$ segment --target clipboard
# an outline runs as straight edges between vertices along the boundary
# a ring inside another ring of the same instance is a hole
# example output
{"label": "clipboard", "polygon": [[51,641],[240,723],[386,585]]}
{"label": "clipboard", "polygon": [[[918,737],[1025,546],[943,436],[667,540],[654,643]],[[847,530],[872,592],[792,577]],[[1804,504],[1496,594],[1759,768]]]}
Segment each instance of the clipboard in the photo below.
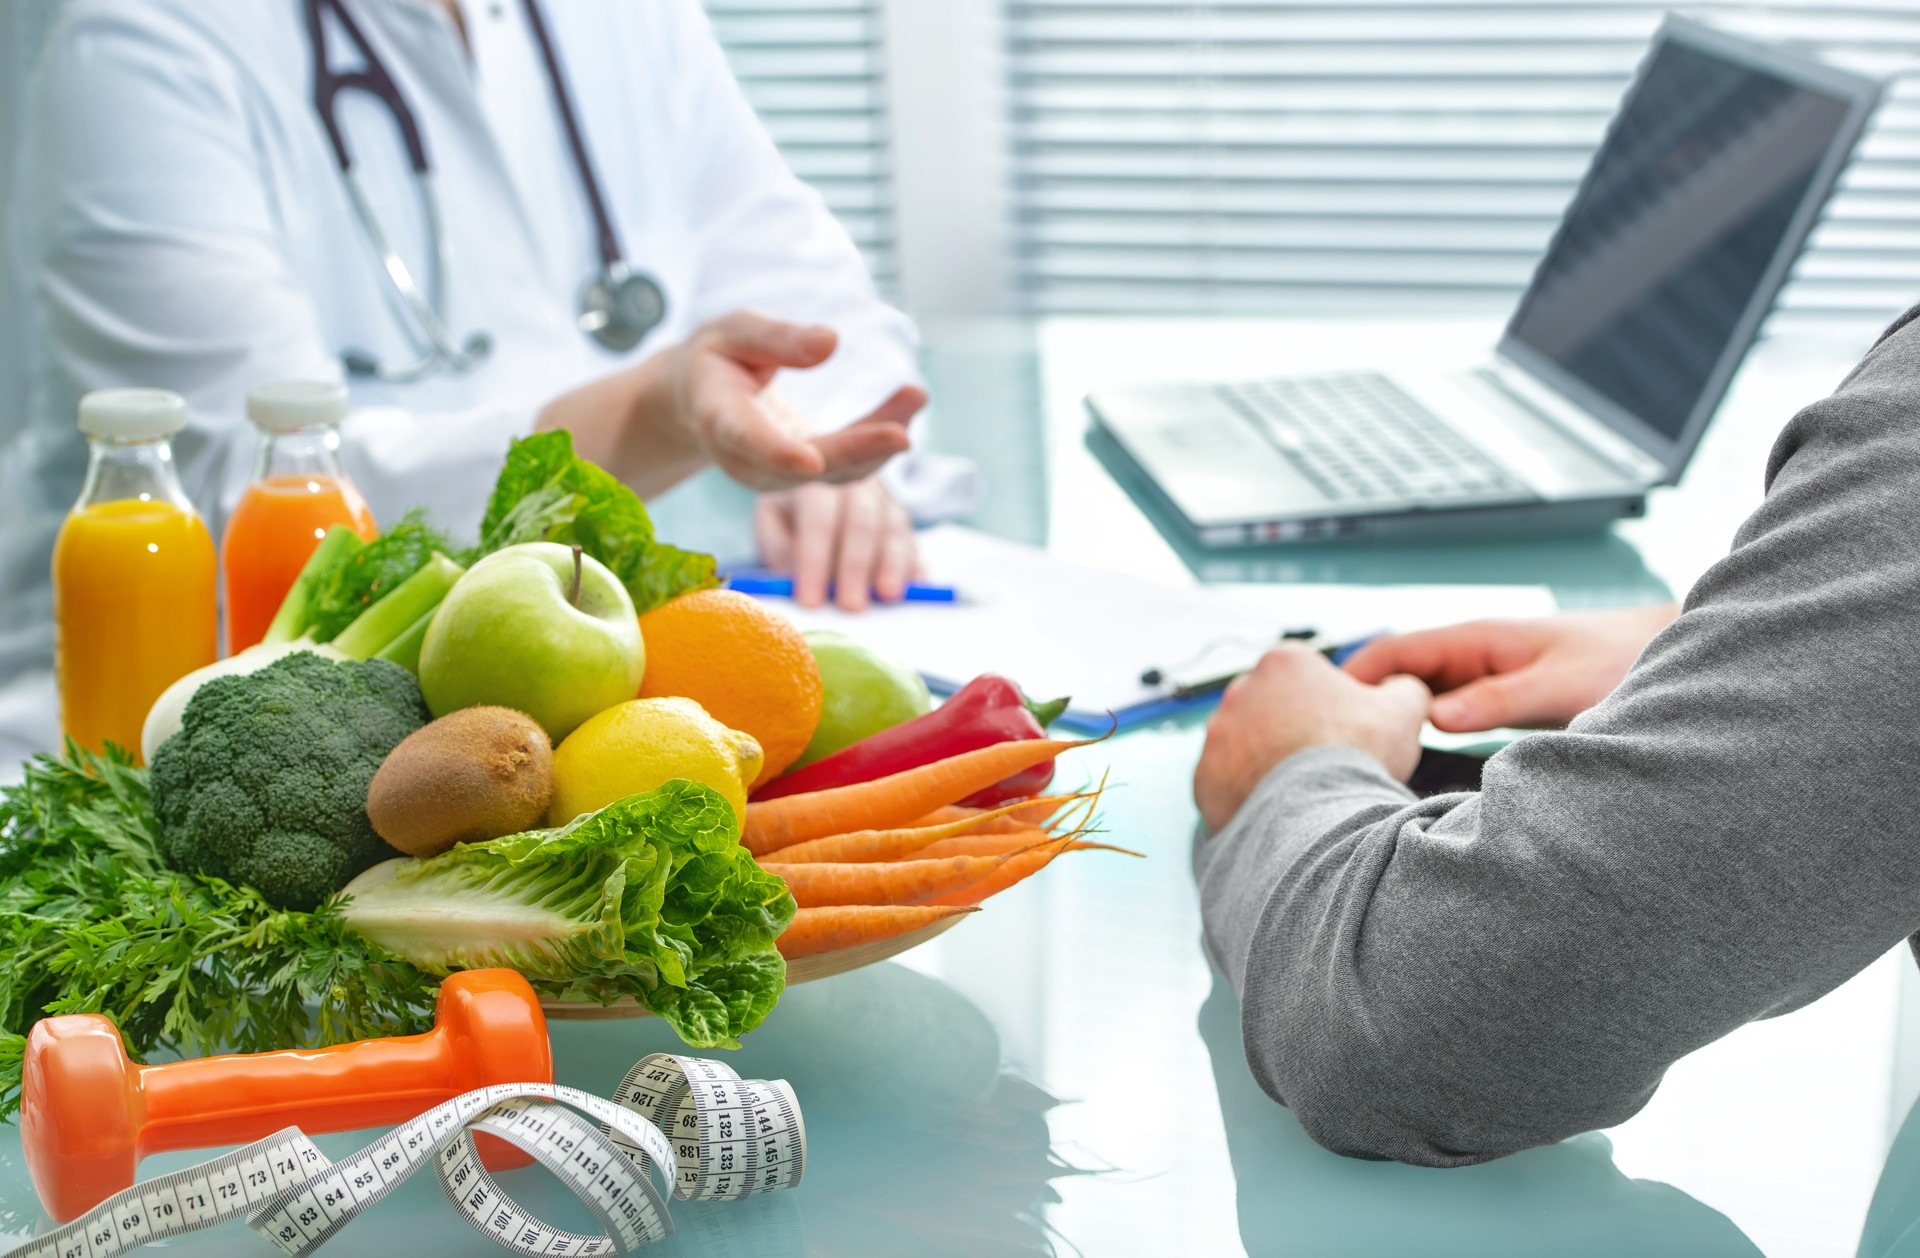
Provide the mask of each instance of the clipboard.
{"label": "clipboard", "polygon": [[[942,525],[919,535],[922,564],[929,577],[960,591],[954,603],[877,605],[862,613],[802,608],[785,598],[768,600],[804,630],[835,630],[914,667],[936,693],[949,694],[981,672],[1009,676],[1037,700],[1067,694],[1073,702],[1056,724],[1074,732],[1103,733],[1117,722],[1123,730],[1209,707],[1218,695],[1175,697],[1173,681],[1249,668],[1299,616],[1284,621],[1281,614],[1206,586],[1175,586],[1061,561],[1047,552],[955,525]],[[1154,668],[1170,674],[1158,684],[1145,683],[1141,675]]]}

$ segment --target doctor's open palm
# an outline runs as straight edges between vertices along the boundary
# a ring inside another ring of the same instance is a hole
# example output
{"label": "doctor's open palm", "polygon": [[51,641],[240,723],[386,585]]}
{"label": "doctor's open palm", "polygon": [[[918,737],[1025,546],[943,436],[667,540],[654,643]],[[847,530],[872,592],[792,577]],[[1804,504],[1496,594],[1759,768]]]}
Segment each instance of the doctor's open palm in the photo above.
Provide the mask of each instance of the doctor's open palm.
{"label": "doctor's open palm", "polygon": [[797,600],[809,607],[823,602],[834,579],[838,603],[849,611],[866,607],[869,587],[883,599],[897,599],[916,569],[911,520],[873,475],[884,462],[908,448],[907,424],[928,399],[917,385],[899,386],[866,415],[836,431],[816,433],[771,383],[778,370],[814,368],[832,356],[838,337],[826,327],[785,322],[744,310],[703,324],[684,340],[631,367],[577,388],[551,402],[540,415],[540,429],[569,428],[579,450],[650,498],[711,463],[740,484],[764,491],[755,522],[766,564],[794,572]]}
{"label": "doctor's open palm", "polygon": [[736,482],[760,490],[782,489],[815,480],[843,483],[868,477],[890,458],[908,449],[907,424],[926,402],[926,393],[916,386],[901,386],[867,415],[833,433],[809,434],[804,419],[769,387],[778,368],[812,368],[827,360],[838,341],[831,328],[781,322],[750,312],[741,312],[707,323],[667,354],[675,357],[678,412],[709,458]]}
{"label": "doctor's open palm", "polygon": [[552,401],[541,414],[541,429],[570,428],[580,451],[650,497],[710,463],[744,486],[768,492],[814,481],[845,483],[863,479],[908,447],[907,424],[926,402],[926,391],[912,384],[898,388],[866,415],[836,431],[814,433],[770,385],[780,368],[803,370],[826,362],[838,343],[831,328],[785,322],[743,310],[703,324],[683,342],[658,352],[634,367],[588,383]]}

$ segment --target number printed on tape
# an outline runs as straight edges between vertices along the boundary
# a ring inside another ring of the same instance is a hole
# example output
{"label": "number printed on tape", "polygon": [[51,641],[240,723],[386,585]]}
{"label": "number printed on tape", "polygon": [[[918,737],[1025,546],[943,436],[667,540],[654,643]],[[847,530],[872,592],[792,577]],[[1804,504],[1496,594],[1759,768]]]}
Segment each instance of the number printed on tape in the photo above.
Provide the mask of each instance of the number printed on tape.
{"label": "number printed on tape", "polygon": [[[805,1169],[804,1126],[789,1084],[744,1080],[719,1061],[655,1053],[633,1066],[611,1100],[548,1083],[497,1085],[462,1094],[395,1129],[345,1160],[334,1164],[294,1126],[226,1155],[128,1188],[76,1221],[13,1248],[3,1258],[104,1258],[239,1217],[293,1258],[312,1252],[423,1165],[430,1163],[449,1201],[474,1229],[514,1253],[585,1258],[630,1252],[671,1234],[667,1199],[731,1199],[793,1187]],[[601,1235],[558,1230],[530,1214],[501,1189],[481,1164],[472,1136],[485,1131],[524,1150],[568,1186],[600,1224]]]}

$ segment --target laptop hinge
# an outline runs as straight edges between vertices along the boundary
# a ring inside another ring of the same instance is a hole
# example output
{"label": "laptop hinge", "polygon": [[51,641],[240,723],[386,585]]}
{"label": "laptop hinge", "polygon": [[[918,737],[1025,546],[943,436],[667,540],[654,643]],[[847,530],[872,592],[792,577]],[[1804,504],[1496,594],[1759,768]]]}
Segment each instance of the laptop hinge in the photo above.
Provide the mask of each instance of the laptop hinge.
{"label": "laptop hinge", "polygon": [[1666,483],[1668,473],[1664,464],[1541,382],[1518,365],[1500,357],[1475,372],[1516,403],[1630,478],[1651,485]]}

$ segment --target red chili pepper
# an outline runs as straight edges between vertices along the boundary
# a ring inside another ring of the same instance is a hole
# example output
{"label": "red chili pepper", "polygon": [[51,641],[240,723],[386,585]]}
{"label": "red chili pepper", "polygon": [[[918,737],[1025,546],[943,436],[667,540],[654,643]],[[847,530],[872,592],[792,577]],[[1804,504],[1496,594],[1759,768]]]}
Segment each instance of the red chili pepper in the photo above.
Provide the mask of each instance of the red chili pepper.
{"label": "red chili pepper", "polygon": [[[974,679],[931,712],[876,733],[815,762],[773,780],[752,796],[757,801],[870,781],[1001,742],[1045,737],[1045,726],[1066,710],[1067,699],[1032,705],[1014,682],[990,673]],[[1036,793],[1052,781],[1054,766],[1050,760],[991,786],[962,802],[972,806],[992,806]]]}

